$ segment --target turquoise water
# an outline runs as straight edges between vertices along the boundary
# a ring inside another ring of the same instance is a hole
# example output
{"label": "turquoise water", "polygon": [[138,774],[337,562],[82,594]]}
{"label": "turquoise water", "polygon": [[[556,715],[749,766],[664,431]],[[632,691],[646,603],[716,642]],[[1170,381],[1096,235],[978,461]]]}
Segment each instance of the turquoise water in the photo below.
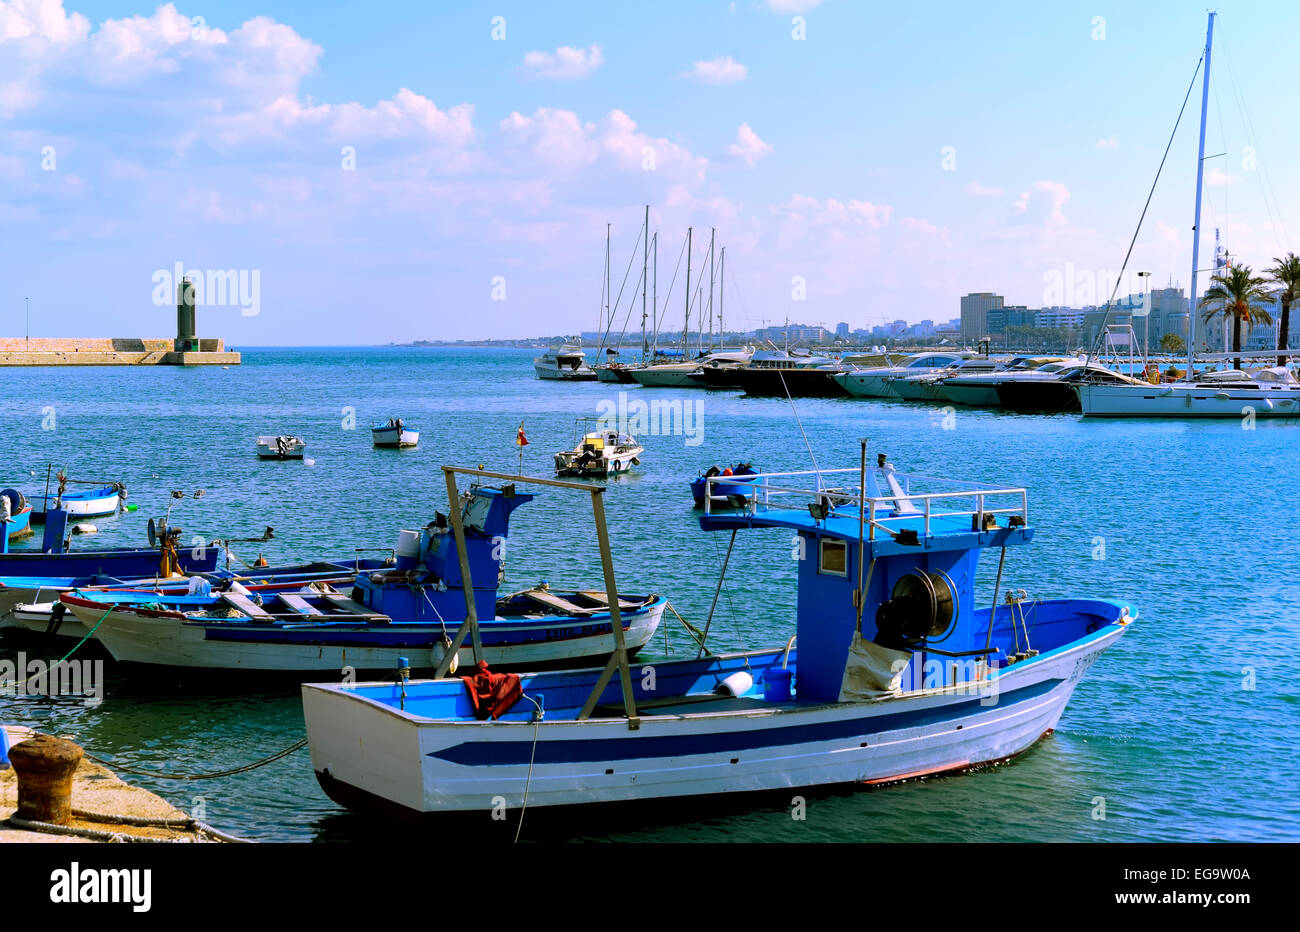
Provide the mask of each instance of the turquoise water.
{"label": "turquoise water", "polygon": [[[939,408],[885,401],[799,399],[798,415],[821,467],[855,466],[862,436],[906,471],[1027,485],[1036,544],[1009,555],[1004,583],[1038,596],[1095,596],[1125,601],[1141,612],[1137,624],[1087,674],[1053,735],[1010,763],[987,771],[874,790],[812,795],[802,822],[779,803],[665,811],[649,822],[545,829],[566,836],[678,840],[1297,840],[1300,834],[1294,730],[1300,710],[1296,605],[1300,602],[1300,483],[1295,476],[1300,424],[1093,421],[1075,415],[1031,416],[962,409],[948,422]],[[440,464],[517,468],[516,427],[526,422],[525,472],[548,475],[551,453],[572,441],[575,417],[598,415],[601,400],[702,403],[699,446],[683,435],[645,436],[642,468],[611,483],[607,507],[622,591],[665,593],[686,617],[699,624],[707,614],[726,540],[699,532],[686,483],[706,466],[748,458],[767,471],[805,469],[813,465],[788,402],[717,393],[537,381],[528,349],[248,349],[235,368],[0,369],[0,420],[9,466],[0,482],[38,493],[49,462],[77,476],[123,480],[139,512],[97,521],[100,533],[77,544],[139,544],[148,518],[165,511],[169,489],[206,492],[177,506],[172,520],[192,535],[244,537],[274,526],[274,541],[234,548],[248,560],[260,552],[273,561],[352,553],[353,547],[392,547],[399,528],[421,526],[447,504]],[[290,745],[305,733],[296,691],[245,693],[237,680],[187,684],[185,674],[122,677],[109,667],[108,698],[96,708],[71,699],[0,698],[1,717],[72,737],[97,756],[177,774],[236,767]],[[262,840],[360,839],[373,827],[334,805],[317,788],[305,750],[249,774],[190,783],[130,777],[188,810],[200,796],[207,822]],[[794,565],[787,536],[775,531],[740,535],[712,631],[717,648],[776,646],[792,634]],[[585,497],[547,492],[515,514],[505,585],[595,586],[600,572]],[[312,463],[258,463],[252,450],[257,433],[303,435]],[[367,429],[395,414],[422,430],[417,451],[374,451]],[[685,653],[689,640],[669,622],[643,658]],[[993,561],[986,561],[984,592],[991,598]]]}

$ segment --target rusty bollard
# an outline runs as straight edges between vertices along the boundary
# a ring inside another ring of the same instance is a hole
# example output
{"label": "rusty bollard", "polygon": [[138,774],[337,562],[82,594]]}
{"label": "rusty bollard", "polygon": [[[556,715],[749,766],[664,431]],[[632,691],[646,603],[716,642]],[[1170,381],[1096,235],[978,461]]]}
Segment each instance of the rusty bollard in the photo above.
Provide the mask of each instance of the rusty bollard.
{"label": "rusty bollard", "polygon": [[16,816],[22,819],[65,825],[71,821],[71,800],[72,778],[83,755],[82,749],[72,742],[48,735],[40,734],[16,744],[9,749],[9,758],[18,780],[18,803]]}

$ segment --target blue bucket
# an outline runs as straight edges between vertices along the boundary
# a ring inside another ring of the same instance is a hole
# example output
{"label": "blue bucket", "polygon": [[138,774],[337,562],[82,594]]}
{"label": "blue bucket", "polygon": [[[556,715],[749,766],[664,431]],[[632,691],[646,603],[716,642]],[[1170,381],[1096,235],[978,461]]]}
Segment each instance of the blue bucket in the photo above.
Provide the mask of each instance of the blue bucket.
{"label": "blue bucket", "polygon": [[3,725],[0,725],[0,770],[4,770],[10,768],[10,763],[8,757],[8,743],[7,732]]}
{"label": "blue bucket", "polygon": [[787,669],[773,667],[768,669],[763,675],[764,691],[764,699],[769,702],[788,702],[791,698],[791,688],[793,672]]}

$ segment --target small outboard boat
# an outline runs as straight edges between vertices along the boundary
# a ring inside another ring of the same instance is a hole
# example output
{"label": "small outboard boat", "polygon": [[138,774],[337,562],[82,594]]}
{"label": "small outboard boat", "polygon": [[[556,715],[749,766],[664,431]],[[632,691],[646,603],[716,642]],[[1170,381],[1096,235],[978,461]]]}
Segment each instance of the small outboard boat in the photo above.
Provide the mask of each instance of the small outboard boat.
{"label": "small outboard boat", "polygon": [[275,436],[266,435],[257,437],[257,451],[259,459],[282,460],[297,459],[301,460],[304,456],[305,441],[298,437],[289,435],[281,435]]}
{"label": "small outboard boat", "polygon": [[739,463],[735,466],[721,469],[715,465],[691,482],[691,490],[696,508],[705,508],[707,498],[710,509],[744,507],[753,495],[752,478],[757,473],[750,463]]}
{"label": "small outboard boat", "polygon": [[419,435],[418,429],[405,425],[401,418],[390,418],[386,425],[377,426],[372,428],[372,437],[373,445],[378,448],[413,448],[418,445]]}

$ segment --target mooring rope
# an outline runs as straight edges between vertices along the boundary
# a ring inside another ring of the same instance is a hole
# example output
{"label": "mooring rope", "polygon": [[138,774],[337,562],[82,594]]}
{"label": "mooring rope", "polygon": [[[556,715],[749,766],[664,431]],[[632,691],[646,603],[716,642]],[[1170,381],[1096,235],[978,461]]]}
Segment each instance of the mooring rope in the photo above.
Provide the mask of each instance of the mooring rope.
{"label": "mooring rope", "polygon": [[[67,661],[94,633],[116,606],[112,604],[91,628],[86,635],[59,660],[55,662],[54,667]],[[16,689],[25,685],[40,676],[48,674],[48,670],[34,674],[21,681],[11,681],[0,684],[0,693],[4,692],[8,687],[12,686]]]}
{"label": "mooring rope", "polygon": [[187,775],[176,775],[147,770],[135,769],[117,762],[105,760],[86,753],[86,758],[113,770],[119,770],[138,775],[171,780],[188,781],[219,778],[251,771],[279,760],[308,745],[308,739],[304,738],[294,744],[267,757],[246,765],[221,771]]}

